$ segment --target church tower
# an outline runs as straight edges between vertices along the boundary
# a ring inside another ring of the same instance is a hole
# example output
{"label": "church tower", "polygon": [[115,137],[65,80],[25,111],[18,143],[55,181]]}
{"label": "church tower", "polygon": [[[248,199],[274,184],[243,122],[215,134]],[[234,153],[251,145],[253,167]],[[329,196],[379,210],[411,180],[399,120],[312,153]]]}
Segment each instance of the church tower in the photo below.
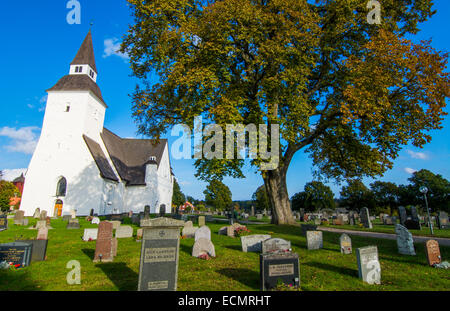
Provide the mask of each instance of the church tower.
{"label": "church tower", "polygon": [[[103,129],[106,106],[97,83],[97,73],[91,32],[90,30],[70,65],[69,74],[63,77],[51,88],[47,90],[48,96],[40,138],[28,168],[22,201],[21,209],[25,210],[25,215],[32,215],[37,207],[47,211],[49,215],[53,216],[79,208],[82,199],[74,196],[96,195],[88,188],[96,186],[101,189],[103,185],[97,185],[101,180],[90,180],[89,173],[98,176],[98,171],[84,139],[85,136],[103,147],[100,135]],[[83,179],[82,183],[77,182],[77,188],[84,184],[86,189],[74,189],[73,183]],[[92,202],[92,208],[96,209],[97,202]]]}

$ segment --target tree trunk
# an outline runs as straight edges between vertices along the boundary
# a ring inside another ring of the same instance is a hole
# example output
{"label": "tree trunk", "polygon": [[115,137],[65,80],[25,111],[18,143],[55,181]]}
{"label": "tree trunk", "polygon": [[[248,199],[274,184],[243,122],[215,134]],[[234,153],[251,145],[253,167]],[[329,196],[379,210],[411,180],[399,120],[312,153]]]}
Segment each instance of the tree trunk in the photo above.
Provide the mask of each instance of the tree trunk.
{"label": "tree trunk", "polygon": [[263,172],[263,176],[264,182],[268,196],[272,206],[272,224],[296,224],[295,220],[292,214],[287,188],[286,179],[286,174],[284,170],[279,168],[275,170],[267,171]]}

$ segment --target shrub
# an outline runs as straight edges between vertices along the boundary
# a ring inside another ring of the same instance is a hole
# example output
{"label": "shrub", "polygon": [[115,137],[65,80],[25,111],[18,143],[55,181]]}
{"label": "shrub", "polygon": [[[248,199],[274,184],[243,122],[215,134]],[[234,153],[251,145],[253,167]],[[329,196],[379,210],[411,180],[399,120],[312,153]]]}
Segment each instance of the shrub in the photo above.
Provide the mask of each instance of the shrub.
{"label": "shrub", "polygon": [[234,233],[235,237],[239,237],[243,236],[250,235],[251,231],[248,228],[244,227],[237,227],[234,231]]}

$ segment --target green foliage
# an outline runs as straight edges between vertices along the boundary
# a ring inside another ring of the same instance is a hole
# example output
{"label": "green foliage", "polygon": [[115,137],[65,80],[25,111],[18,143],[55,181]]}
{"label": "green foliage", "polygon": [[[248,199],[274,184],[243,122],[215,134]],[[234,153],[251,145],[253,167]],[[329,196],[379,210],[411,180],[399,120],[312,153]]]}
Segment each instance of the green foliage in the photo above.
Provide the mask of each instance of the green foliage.
{"label": "green foliage", "polygon": [[223,211],[229,209],[232,205],[232,195],[230,189],[224,184],[220,180],[214,179],[210,181],[210,182],[205,191],[204,190],[206,204],[213,206],[217,210]]}
{"label": "green foliage", "polygon": [[425,206],[423,195],[420,193],[419,188],[422,186],[426,186],[428,188],[427,197],[428,203],[430,208],[434,211],[442,210],[450,213],[450,182],[444,178],[439,174],[435,174],[428,170],[424,169],[416,172],[408,179],[411,183],[408,189],[411,197],[415,196],[415,200],[408,204],[417,204]]}
{"label": "green foliage", "polygon": [[400,195],[398,186],[394,183],[390,182],[377,181],[369,185],[373,194],[373,198],[375,201],[378,208],[379,212],[382,212],[381,209],[390,210],[395,208],[399,206],[399,199]]}
{"label": "green foliage", "polygon": [[20,197],[20,193],[17,187],[12,183],[4,180],[0,180],[0,209],[3,211],[9,211],[10,207],[10,198],[14,197],[16,193],[17,197]]}
{"label": "green foliage", "polygon": [[334,195],[331,188],[318,181],[313,181],[306,184],[303,192],[295,193],[291,199],[292,201],[292,210],[298,210],[303,207],[307,211],[315,211],[323,209],[335,209]]}
{"label": "green foliage", "polygon": [[[135,22],[130,28],[122,43],[121,52],[128,53],[133,74],[142,81],[133,95],[133,115],[142,134],[158,138],[175,124],[184,123],[192,128],[194,117],[202,115],[206,123],[227,124],[278,124],[281,130],[280,165],[277,172],[261,171],[267,187],[270,181],[277,186],[266,189],[274,205],[275,216],[289,214],[284,211],[287,205],[286,172],[295,153],[302,149],[309,153],[316,168],[316,174],[339,180],[378,176],[391,168],[401,147],[410,143],[419,148],[431,140],[430,130],[441,129],[446,98],[450,96],[450,76],[446,71],[448,55],[433,49],[430,42],[414,44],[404,38],[418,32],[418,25],[433,15],[432,0],[384,0],[381,25],[370,25],[367,21],[367,1],[360,0],[340,1],[275,0],[265,1],[241,0],[214,1],[178,0],[128,0]],[[196,160],[197,177],[204,180],[220,179],[225,176],[242,177],[243,160]],[[256,158],[250,162],[257,168],[261,168],[262,158]],[[154,74],[158,75],[160,82],[154,84]],[[282,188],[283,195],[274,193]]]}
{"label": "green foliage", "polygon": [[176,179],[174,179],[173,189],[172,204],[178,207],[178,206],[183,205],[186,201],[185,195],[182,193],[179,185]]}
{"label": "green foliage", "polygon": [[375,203],[372,191],[365,186],[361,180],[356,179],[356,180],[349,181],[347,186],[343,187],[340,194],[341,196],[340,202],[340,206],[349,207],[350,209],[359,211],[362,207],[366,207],[373,212],[375,211]]}
{"label": "green foliage", "polygon": [[268,210],[272,208],[271,205],[266,189],[264,185],[258,187],[256,191],[253,193],[252,198],[255,203],[256,207],[256,209],[263,210]]}

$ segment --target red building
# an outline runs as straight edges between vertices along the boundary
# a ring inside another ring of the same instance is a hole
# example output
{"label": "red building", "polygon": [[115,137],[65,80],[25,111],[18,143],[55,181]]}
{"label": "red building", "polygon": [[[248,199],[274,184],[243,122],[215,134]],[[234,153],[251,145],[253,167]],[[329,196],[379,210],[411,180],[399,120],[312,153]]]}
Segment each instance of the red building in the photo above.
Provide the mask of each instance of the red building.
{"label": "red building", "polygon": [[25,179],[24,174],[23,176],[23,172],[20,177],[18,177],[11,182],[19,189],[20,195],[22,195]]}

